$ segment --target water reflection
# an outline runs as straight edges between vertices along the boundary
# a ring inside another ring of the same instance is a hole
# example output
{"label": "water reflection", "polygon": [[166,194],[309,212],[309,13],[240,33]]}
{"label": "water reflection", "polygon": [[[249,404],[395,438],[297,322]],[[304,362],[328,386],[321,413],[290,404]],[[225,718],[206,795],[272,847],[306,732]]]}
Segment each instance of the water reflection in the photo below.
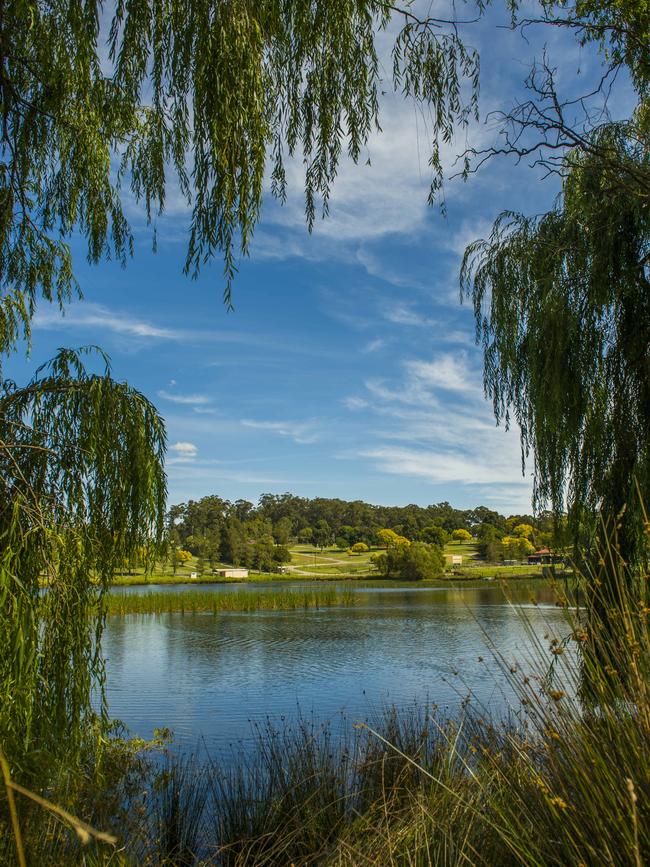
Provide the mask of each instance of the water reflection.
{"label": "water reflection", "polygon": [[[536,633],[565,632],[561,613],[553,604],[553,591],[539,582],[517,585],[509,591],[515,606],[506,600],[499,585],[487,583],[478,587],[354,587],[359,602],[351,608],[283,612],[141,615],[109,618],[103,646],[108,659],[108,696],[111,715],[123,720],[133,732],[149,738],[155,726],[170,726],[181,746],[195,746],[201,738],[213,754],[222,753],[231,743],[251,737],[251,722],[295,715],[298,708],[320,720],[334,718],[342,709],[350,719],[367,719],[390,703],[403,706],[427,701],[452,712],[470,692],[475,700],[501,713],[516,701],[485,644],[492,644],[505,658],[520,661],[528,654],[530,643],[520,603]],[[254,589],[274,593],[278,585],[259,584]],[[137,592],[136,588],[121,588],[121,592]],[[221,591],[225,585],[209,585]]]}

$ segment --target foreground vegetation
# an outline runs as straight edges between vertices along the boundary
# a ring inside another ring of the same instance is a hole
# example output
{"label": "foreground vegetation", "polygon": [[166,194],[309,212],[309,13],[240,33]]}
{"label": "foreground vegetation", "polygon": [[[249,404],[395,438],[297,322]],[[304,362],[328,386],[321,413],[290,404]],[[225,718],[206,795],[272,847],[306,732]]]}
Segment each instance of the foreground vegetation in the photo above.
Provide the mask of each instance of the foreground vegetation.
{"label": "foreground vegetation", "polygon": [[5,815],[0,833],[0,863],[16,864],[16,832],[30,862],[51,867],[82,865],[221,865],[227,867],[298,865],[488,865],[628,865],[638,867],[650,858],[650,766],[646,760],[650,746],[650,606],[638,603],[648,576],[630,573],[611,551],[596,572],[583,579],[583,595],[609,571],[607,586],[615,587],[607,623],[615,610],[619,628],[616,640],[601,643],[602,624],[574,609],[556,586],[557,603],[565,610],[564,626],[542,638],[529,631],[534,661],[503,659],[495,646],[492,653],[520,702],[522,710],[498,720],[468,698],[459,717],[449,719],[429,706],[390,712],[371,722],[340,719],[322,726],[305,719],[275,727],[271,722],[257,731],[257,746],[221,765],[208,757],[151,759],[151,745],[114,738],[107,742],[100,767],[92,752],[81,776],[51,785],[46,794],[117,840],[113,844],[89,834],[86,846],[67,820],[19,797],[17,832]]}
{"label": "foreground vegetation", "polygon": [[179,613],[215,613],[223,611],[246,612],[261,610],[291,610],[354,605],[355,595],[350,591],[329,588],[303,591],[291,590],[273,592],[235,591],[231,592],[191,591],[138,594],[110,594],[106,600],[106,610],[109,615]]}

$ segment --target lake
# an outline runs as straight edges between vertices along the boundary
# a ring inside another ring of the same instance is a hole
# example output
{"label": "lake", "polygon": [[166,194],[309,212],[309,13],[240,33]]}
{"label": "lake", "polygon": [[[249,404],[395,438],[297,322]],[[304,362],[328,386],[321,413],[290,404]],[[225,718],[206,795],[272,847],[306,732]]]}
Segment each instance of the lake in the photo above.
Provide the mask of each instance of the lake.
{"label": "lake", "polygon": [[[487,582],[478,587],[369,586],[350,582],[339,585],[355,591],[356,604],[351,607],[287,612],[273,611],[118,616],[109,618],[102,644],[108,661],[107,694],[111,716],[122,720],[133,734],[150,738],[155,727],[171,727],[178,749],[191,749],[203,744],[213,757],[225,756],[254,738],[254,724],[263,725],[268,717],[278,726],[300,714],[315,720],[373,721],[386,706],[406,707],[425,703],[434,704],[443,712],[454,713],[467,696],[497,716],[517,707],[516,699],[489,646],[496,648],[508,662],[525,663],[531,649],[530,628],[538,635],[566,633],[563,614],[553,603],[553,593],[543,582],[520,582],[509,587],[507,601],[499,584]],[[281,582],[239,585],[205,585],[204,590],[246,589],[272,593],[279,589],[313,587],[313,583]],[[177,586],[117,587],[113,592],[132,593],[183,589]]]}

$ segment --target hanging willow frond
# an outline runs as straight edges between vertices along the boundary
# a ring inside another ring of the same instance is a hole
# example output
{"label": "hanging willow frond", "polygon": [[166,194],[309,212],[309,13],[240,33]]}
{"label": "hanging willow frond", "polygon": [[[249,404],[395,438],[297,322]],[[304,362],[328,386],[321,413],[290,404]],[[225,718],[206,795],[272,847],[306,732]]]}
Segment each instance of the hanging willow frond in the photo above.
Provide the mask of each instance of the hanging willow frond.
{"label": "hanging willow frond", "polygon": [[569,155],[562,197],[552,211],[532,219],[511,212],[500,215],[488,239],[476,241],[466,249],[461,276],[462,291],[473,300],[478,340],[484,347],[484,388],[493,401],[496,418],[508,423],[512,412],[521,428],[522,458],[534,453],[535,497],[538,507],[549,500],[558,514],[567,502],[576,533],[587,516],[601,507],[607,521],[617,522],[622,509],[627,509],[619,537],[625,556],[635,557],[644,543],[635,478],[646,500],[650,492],[650,166],[650,139],[639,136],[639,122],[604,125],[594,136],[592,153],[579,150]]}
{"label": "hanging willow frond", "polygon": [[36,751],[55,754],[77,747],[83,734],[83,721],[92,718],[91,695],[99,687],[98,713],[104,712],[101,696],[103,669],[100,642],[103,620],[101,599],[113,571],[137,551],[159,545],[163,535],[166,483],[163,468],[165,434],[163,422],[153,406],[138,392],[111,379],[108,364],[101,375],[87,373],[81,356],[87,351],[60,350],[55,359],[43,368],[29,384],[21,389],[5,381],[0,387],[0,742],[13,761]]}
{"label": "hanging willow frond", "polygon": [[[192,275],[216,255],[224,259],[227,303],[239,256],[247,253],[260,210],[265,176],[270,161],[271,192],[282,199],[286,190],[286,159],[294,156],[304,162],[306,221],[312,227],[319,205],[324,212],[343,151],[356,162],[372,131],[379,128],[378,90],[385,87],[376,46],[377,35],[396,17],[403,25],[393,46],[393,87],[430,108],[434,188],[440,184],[439,137],[447,140],[475,109],[478,90],[478,54],[464,46],[454,20],[418,18],[404,5],[378,0],[191,0],[117,0],[112,18],[105,18],[98,0],[6,0],[0,24],[0,267],[4,285],[23,303],[14,309],[18,325],[28,336],[30,319],[38,296],[64,304],[77,290],[67,240],[75,230],[85,238],[92,263],[110,255],[125,262],[134,244],[122,201],[124,187],[144,206],[151,222],[165,209],[170,185],[175,183],[188,210],[189,233],[185,270]],[[0,354],[15,343],[16,323],[0,317]]]}

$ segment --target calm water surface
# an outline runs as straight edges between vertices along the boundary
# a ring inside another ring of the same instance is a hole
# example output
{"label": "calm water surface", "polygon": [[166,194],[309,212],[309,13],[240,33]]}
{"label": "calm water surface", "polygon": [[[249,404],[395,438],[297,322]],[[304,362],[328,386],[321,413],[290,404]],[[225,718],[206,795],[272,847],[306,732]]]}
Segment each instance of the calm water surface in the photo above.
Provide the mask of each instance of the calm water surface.
{"label": "calm water surface", "polygon": [[[386,706],[430,702],[451,713],[471,691],[474,703],[482,703],[498,714],[517,704],[487,645],[491,643],[510,661],[525,662],[530,650],[530,637],[523,619],[524,613],[537,635],[566,633],[561,612],[553,605],[551,591],[538,581],[522,584],[508,591],[515,606],[506,600],[499,585],[487,583],[479,588],[375,587],[351,585],[358,599],[355,607],[289,612],[265,611],[250,613],[135,615],[108,618],[103,647],[108,660],[108,698],[111,715],[124,721],[132,733],[150,738],[155,727],[169,726],[181,748],[204,743],[212,755],[225,754],[231,746],[253,738],[253,725],[270,717],[277,723],[300,714],[319,720],[335,719],[341,711],[349,721],[372,719]],[[272,593],[289,585],[279,582],[275,584],[205,586],[216,591],[249,589]],[[164,586],[117,588],[113,591],[131,593],[177,591],[179,587]],[[292,582],[291,588],[314,587]]]}

